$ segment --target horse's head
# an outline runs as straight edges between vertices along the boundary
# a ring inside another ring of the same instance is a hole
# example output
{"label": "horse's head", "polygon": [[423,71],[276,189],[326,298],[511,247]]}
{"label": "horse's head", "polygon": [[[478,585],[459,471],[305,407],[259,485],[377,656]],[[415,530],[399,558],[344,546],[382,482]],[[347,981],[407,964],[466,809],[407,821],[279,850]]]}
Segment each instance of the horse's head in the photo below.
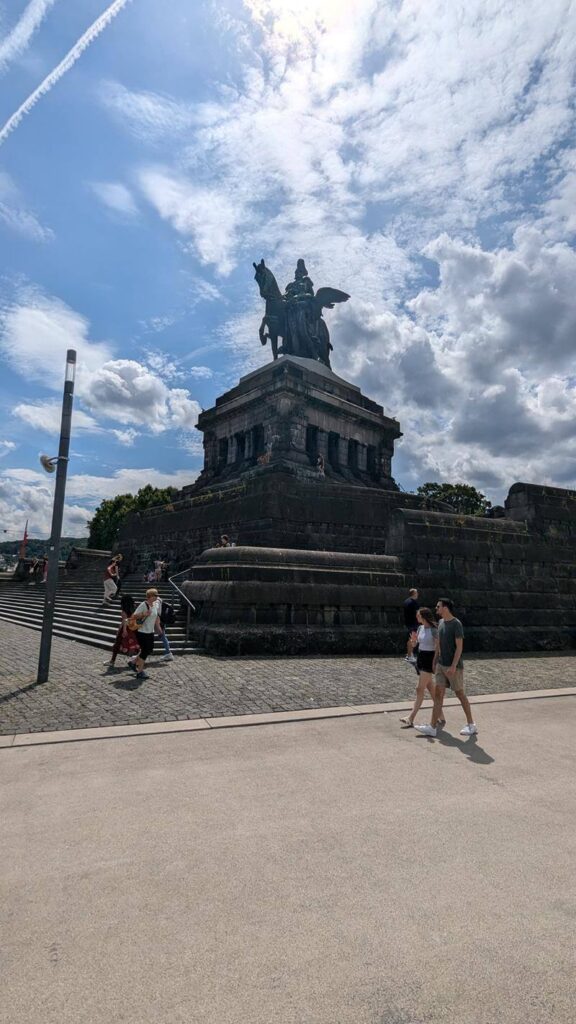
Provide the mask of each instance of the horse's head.
{"label": "horse's head", "polygon": [[255,279],[259,287],[261,297],[266,299],[279,296],[281,294],[274,276],[270,270],[266,266],[263,258],[259,264],[253,263],[255,270]]}

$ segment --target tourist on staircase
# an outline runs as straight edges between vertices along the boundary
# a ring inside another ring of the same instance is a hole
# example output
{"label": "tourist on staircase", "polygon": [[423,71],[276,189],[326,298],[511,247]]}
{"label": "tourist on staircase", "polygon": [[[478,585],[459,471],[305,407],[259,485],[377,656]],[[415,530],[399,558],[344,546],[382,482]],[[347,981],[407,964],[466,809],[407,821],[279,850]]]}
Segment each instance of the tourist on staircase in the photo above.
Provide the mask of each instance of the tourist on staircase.
{"label": "tourist on staircase", "polygon": [[105,570],[103,579],[104,591],[103,605],[109,605],[117,593],[118,589],[119,569],[119,564],[122,560],[123,556],[117,553],[112,559],[110,563]]}
{"label": "tourist on staircase", "polygon": [[155,631],[160,638],[163,645],[164,653],[162,657],[162,661],[173,661],[173,656],[170,647],[169,641],[166,632],[166,626],[175,624],[175,614],[173,606],[161,599],[160,618],[159,616],[160,625],[160,629]]}

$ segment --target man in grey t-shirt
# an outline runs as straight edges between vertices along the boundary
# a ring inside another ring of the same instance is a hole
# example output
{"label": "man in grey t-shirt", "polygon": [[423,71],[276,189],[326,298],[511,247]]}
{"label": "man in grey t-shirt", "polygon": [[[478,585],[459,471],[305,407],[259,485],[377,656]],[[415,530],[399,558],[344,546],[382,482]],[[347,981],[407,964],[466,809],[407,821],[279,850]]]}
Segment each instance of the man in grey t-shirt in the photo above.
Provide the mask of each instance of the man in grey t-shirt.
{"label": "man in grey t-shirt", "polygon": [[436,605],[436,613],[440,618],[434,663],[435,679],[435,695],[431,721],[431,725],[418,725],[414,728],[425,735],[437,736],[437,722],[443,718],[443,704],[446,687],[450,687],[460,702],[466,715],[467,725],[460,731],[462,735],[473,735],[479,732],[473,719],[469,701],[465,693],[462,655],[464,632],[462,624],[453,614],[454,603],[448,598],[440,598]]}

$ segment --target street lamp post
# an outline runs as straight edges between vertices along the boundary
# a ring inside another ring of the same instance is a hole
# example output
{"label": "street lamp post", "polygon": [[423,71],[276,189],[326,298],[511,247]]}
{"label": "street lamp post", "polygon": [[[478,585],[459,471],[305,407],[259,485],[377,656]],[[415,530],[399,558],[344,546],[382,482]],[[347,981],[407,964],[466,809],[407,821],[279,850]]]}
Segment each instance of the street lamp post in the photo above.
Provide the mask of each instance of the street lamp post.
{"label": "street lamp post", "polygon": [[76,352],[68,349],[66,360],[66,372],[63,395],[60,437],[58,456],[52,460],[43,458],[42,463],[50,472],[49,465],[56,463],[56,475],[51,532],[49,547],[48,564],[37,679],[38,684],[48,680],[59,561],[61,536],[70,441],[76,359]]}

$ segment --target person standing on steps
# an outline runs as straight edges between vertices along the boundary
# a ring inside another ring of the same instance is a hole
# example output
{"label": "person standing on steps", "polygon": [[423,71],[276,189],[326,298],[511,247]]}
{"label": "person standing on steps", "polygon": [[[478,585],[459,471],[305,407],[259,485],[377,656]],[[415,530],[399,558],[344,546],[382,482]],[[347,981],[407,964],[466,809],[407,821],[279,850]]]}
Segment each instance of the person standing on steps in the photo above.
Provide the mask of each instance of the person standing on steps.
{"label": "person standing on steps", "polygon": [[454,605],[450,598],[440,598],[436,605],[436,613],[440,618],[434,663],[435,679],[435,696],[430,725],[418,725],[414,728],[422,734],[433,737],[437,736],[437,726],[443,717],[443,705],[446,687],[450,687],[462,705],[468,724],[459,731],[461,735],[471,736],[478,733],[478,728],[474,722],[469,701],[465,693],[463,663],[462,657],[464,636],[462,622],[453,615]]}
{"label": "person standing on steps", "polygon": [[413,635],[417,631],[418,627],[417,613],[419,607],[419,603],[418,599],[419,593],[416,588],[409,589],[409,597],[405,600],[403,606],[404,622],[408,631],[407,646],[405,660],[411,664],[416,665],[416,658],[413,654],[413,648],[414,644]]}
{"label": "person standing on steps", "polygon": [[118,588],[119,568],[119,564],[122,560],[123,555],[119,554],[112,558],[104,573],[103,581],[104,587],[104,592],[103,605],[109,605],[117,592]]}
{"label": "person standing on steps", "polygon": [[153,650],[155,632],[161,631],[160,618],[161,602],[156,588],[151,588],[146,591],[146,599],[138,605],[134,612],[134,616],[139,624],[136,636],[139,647],[139,653],[134,662],[128,661],[129,666],[136,672],[136,678],[143,681],[149,677],[144,671],[145,662]]}
{"label": "person standing on steps", "polygon": [[162,657],[162,661],[173,661],[173,656],[170,647],[169,641],[166,632],[166,626],[175,624],[175,614],[172,605],[162,600],[160,601],[160,631],[155,631],[160,638],[163,645],[164,653]]}

